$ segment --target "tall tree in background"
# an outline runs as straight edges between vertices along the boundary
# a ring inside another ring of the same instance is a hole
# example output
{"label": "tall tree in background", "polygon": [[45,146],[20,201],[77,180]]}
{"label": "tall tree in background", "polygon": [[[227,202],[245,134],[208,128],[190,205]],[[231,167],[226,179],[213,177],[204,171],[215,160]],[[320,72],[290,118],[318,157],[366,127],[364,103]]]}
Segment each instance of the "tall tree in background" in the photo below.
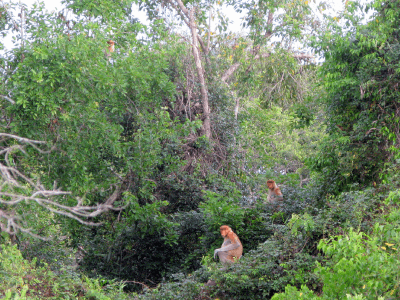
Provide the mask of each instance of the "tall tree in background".
{"label": "tall tree in background", "polygon": [[[264,62],[273,63],[273,60],[267,60],[272,55],[279,54],[282,50],[286,51],[297,60],[312,60],[313,55],[296,51],[293,48],[302,49],[319,24],[312,10],[307,1],[253,1],[249,2],[223,1],[188,1],[184,2],[180,0],[148,1],[138,2],[141,8],[146,10],[150,19],[162,19],[173,33],[181,28],[175,26],[175,17],[185,24],[191,36],[193,55],[201,91],[201,96],[203,108],[203,132],[209,132],[209,121],[210,107],[208,101],[208,95],[207,81],[217,81],[227,86],[232,92],[238,90],[242,95],[249,86],[258,86],[259,91],[255,96],[267,93],[268,88],[263,85],[263,80],[255,81],[264,72],[256,66]],[[232,8],[243,16],[242,26],[249,33],[244,37],[227,32],[228,18],[223,12],[226,7]],[[287,82],[289,75],[283,76],[279,72],[275,72],[266,80],[274,83],[276,90]],[[223,62],[227,69],[213,72],[212,62],[215,63],[219,55],[223,55],[229,59]],[[237,115],[240,95],[234,94],[235,99],[235,111]],[[326,3],[319,3],[322,8]],[[200,43],[200,49],[196,44]],[[207,38],[207,43],[203,41]]]}
{"label": "tall tree in background", "polygon": [[[346,2],[345,10],[338,16],[327,18],[330,22],[329,30],[321,33],[320,38],[315,44],[325,56],[325,61],[321,70],[321,76],[324,80],[324,86],[327,92],[327,97],[323,100],[327,108],[327,122],[329,136],[322,142],[320,154],[310,160],[310,166],[324,174],[328,190],[334,192],[348,188],[347,183],[358,183],[367,185],[380,180],[380,173],[389,160],[399,158],[400,135],[399,130],[400,111],[399,98],[399,70],[396,66],[399,60],[399,1],[391,1],[383,2],[377,1],[369,4],[366,8],[355,2]],[[367,25],[361,23],[361,16],[372,9],[374,13]],[[343,27],[339,20],[347,26]]]}

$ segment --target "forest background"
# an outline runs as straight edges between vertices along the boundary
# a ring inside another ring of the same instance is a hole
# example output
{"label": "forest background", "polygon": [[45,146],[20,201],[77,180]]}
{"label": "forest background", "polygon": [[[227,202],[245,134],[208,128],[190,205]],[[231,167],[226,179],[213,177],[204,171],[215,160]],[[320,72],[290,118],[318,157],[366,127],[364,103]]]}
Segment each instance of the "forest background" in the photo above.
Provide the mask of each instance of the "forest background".
{"label": "forest background", "polygon": [[[327,3],[298,0],[196,1],[168,0],[129,1],[64,0],[64,10],[48,13],[42,3],[28,8],[20,3],[0,1],[1,58],[0,178],[0,295],[5,299],[382,299],[398,299],[400,295],[399,255],[400,189],[399,167],[400,159],[399,40],[400,4],[398,0],[363,3],[347,0],[335,15]],[[244,254],[240,261],[226,268],[213,259],[213,251],[223,243],[218,229],[222,225],[230,225],[243,242]],[[224,10],[227,6],[243,15],[241,33],[230,32]],[[284,195],[283,201],[267,202],[267,179],[276,180]],[[131,13],[134,2],[147,16],[149,24],[144,25]],[[5,41],[12,34],[17,47],[4,49]],[[112,52],[108,41],[116,42]]]}

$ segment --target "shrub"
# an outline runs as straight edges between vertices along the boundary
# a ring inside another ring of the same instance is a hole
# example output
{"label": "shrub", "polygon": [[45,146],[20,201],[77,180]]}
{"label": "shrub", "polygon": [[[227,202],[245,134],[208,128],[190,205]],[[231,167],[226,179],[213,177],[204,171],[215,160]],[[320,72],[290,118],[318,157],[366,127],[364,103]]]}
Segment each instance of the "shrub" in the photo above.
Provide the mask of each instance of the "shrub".
{"label": "shrub", "polygon": [[328,259],[325,265],[319,264],[316,269],[316,273],[323,280],[323,293],[321,297],[317,297],[304,286],[299,290],[293,287],[288,286],[283,294],[275,295],[272,300],[295,299],[303,299],[299,296],[306,295],[314,295],[304,299],[352,299],[396,299],[400,297],[400,252],[398,248],[400,240],[400,233],[398,229],[400,224],[400,210],[397,209],[388,215],[386,224],[375,223],[374,228],[370,236],[357,230],[352,229],[345,235],[341,235],[325,240],[320,241],[318,248],[323,251]]}
{"label": "shrub", "polygon": [[111,299],[127,299],[130,295],[122,293],[123,284],[111,281],[100,279],[90,279],[86,277],[81,278],[76,274],[72,274],[63,270],[59,270],[58,274],[53,273],[45,262],[39,268],[36,263],[36,259],[29,261],[23,258],[16,245],[4,244],[0,244],[0,297],[4,296],[5,299],[11,299],[15,300],[20,299],[68,299],[75,298],[102,299],[106,300]]}

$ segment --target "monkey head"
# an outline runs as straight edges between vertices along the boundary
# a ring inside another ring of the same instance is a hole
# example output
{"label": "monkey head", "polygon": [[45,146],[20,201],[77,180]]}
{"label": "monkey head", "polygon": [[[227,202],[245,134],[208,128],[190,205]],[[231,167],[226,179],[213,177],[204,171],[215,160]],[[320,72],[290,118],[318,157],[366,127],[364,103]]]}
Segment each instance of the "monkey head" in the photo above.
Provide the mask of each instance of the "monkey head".
{"label": "monkey head", "polygon": [[222,225],[220,228],[220,230],[221,236],[225,238],[225,236],[226,238],[231,231],[232,233],[232,229],[228,226],[226,225]]}
{"label": "monkey head", "polygon": [[280,189],[276,184],[274,180],[268,180],[267,183],[267,185],[271,192],[272,192],[278,196],[283,196],[283,195]]}

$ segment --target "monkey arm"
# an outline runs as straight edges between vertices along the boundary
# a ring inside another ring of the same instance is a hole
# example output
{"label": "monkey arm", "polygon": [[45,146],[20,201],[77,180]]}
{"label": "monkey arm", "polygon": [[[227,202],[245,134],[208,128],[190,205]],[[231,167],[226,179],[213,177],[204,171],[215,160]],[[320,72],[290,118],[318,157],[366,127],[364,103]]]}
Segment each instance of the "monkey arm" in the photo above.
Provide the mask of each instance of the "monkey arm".
{"label": "monkey arm", "polygon": [[218,252],[225,252],[227,251],[236,249],[242,245],[237,241],[233,242],[235,243],[228,244],[227,246],[224,246],[215,250],[214,253],[214,259],[215,259]]}

